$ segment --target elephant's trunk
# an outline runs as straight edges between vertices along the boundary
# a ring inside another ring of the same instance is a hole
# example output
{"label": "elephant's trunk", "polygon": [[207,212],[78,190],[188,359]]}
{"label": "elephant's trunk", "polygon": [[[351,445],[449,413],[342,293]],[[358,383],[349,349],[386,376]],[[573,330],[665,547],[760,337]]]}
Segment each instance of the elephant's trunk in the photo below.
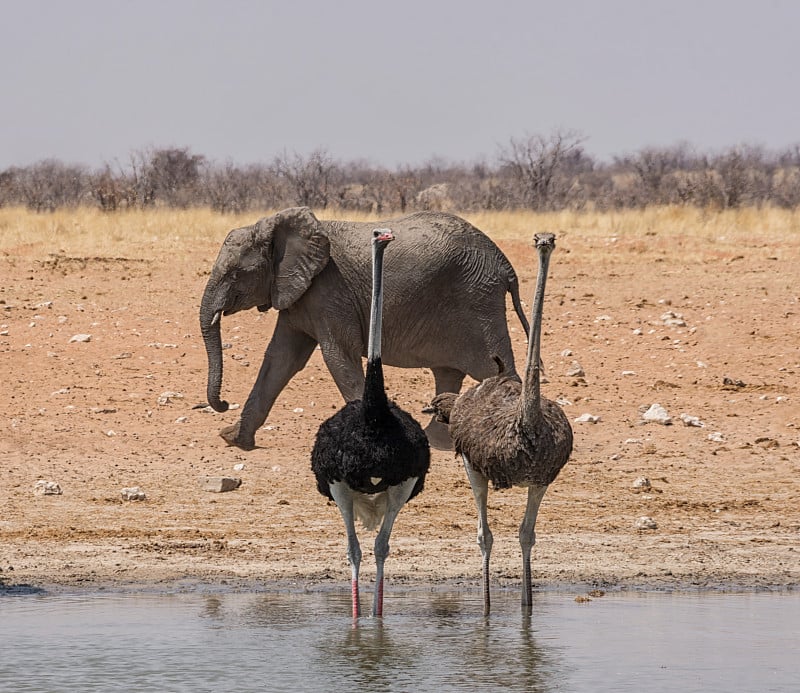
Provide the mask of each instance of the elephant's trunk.
{"label": "elephant's trunk", "polygon": [[220,399],[223,366],[222,361],[222,349],[220,327],[222,309],[215,306],[214,296],[216,292],[209,283],[204,293],[200,309],[200,319],[201,331],[205,346],[208,360],[207,397],[209,405],[218,412],[226,412],[229,406],[228,402]]}

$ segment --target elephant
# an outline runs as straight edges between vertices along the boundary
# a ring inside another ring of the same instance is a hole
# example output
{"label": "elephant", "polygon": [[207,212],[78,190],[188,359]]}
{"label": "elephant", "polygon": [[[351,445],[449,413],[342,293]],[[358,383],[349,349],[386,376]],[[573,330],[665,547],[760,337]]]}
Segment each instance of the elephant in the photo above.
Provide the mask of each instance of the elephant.
{"label": "elephant", "polygon": [[[309,207],[294,207],[263,218],[252,225],[230,231],[222,245],[207,282],[198,315],[208,360],[207,398],[210,406],[219,413],[228,410],[228,403],[220,399],[222,376],[221,316],[256,307],[259,311],[278,310],[277,322],[255,382],[236,424],[222,429],[219,433],[228,444],[247,450],[255,449],[255,432],[263,425],[277,397],[293,376],[305,366],[318,344],[325,363],[345,401],[361,399],[364,381],[362,358],[366,356],[371,298],[371,232],[375,226],[390,228],[397,238],[386,258],[384,281],[383,363],[391,366],[430,369],[434,376],[436,393],[459,391],[466,374],[479,381],[496,374],[496,356],[514,373],[514,360],[506,317],[506,292],[511,294],[512,304],[527,336],[529,325],[520,303],[517,274],[504,254],[485,234],[460,217],[444,212],[420,212],[380,222],[319,221]],[[432,445],[441,449],[451,449],[446,426],[432,418],[425,431]]]}

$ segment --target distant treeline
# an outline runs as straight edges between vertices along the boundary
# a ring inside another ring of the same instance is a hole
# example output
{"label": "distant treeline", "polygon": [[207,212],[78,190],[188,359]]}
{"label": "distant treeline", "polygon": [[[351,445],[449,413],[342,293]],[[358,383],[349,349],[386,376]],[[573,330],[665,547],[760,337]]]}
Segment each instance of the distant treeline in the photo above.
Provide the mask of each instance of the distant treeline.
{"label": "distant treeline", "polygon": [[361,161],[339,162],[322,148],[307,155],[282,153],[270,163],[245,165],[213,162],[187,148],[167,148],[133,151],[125,163],[108,164],[96,170],[48,159],[29,166],[8,168],[0,173],[0,206],[21,205],[40,212],[91,204],[105,211],[160,206],[182,208],[203,206],[222,212],[245,212],[305,205],[318,209],[352,210],[361,212],[392,213],[424,209],[471,211],[528,209],[540,211],[593,209],[598,211],[662,205],[685,205],[721,208],[768,205],[795,209],[800,203],[800,144],[773,153],[756,146],[738,146],[716,153],[698,153],[688,145],[643,149],[633,154],[615,157],[611,163],[600,163],[583,149],[583,138],[571,132],[557,132],[549,136],[535,135],[508,141],[492,163],[454,164],[435,159],[418,167],[404,166],[392,170]]}

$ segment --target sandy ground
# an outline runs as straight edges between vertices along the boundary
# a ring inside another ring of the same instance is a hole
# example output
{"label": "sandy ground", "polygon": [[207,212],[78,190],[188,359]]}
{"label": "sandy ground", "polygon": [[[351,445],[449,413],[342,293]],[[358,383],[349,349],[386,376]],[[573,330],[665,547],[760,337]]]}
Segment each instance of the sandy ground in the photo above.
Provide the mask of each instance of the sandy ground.
{"label": "sandy ground", "polygon": [[[0,352],[4,385],[0,408],[0,586],[156,588],[207,583],[257,587],[347,585],[344,530],[336,507],[317,494],[308,462],[317,425],[342,404],[318,353],[284,391],[250,453],[225,446],[217,431],[237,419],[238,410],[216,415],[193,407],[205,399],[206,359],[195,316],[206,277],[224,232],[170,252],[156,245],[133,244],[102,255],[79,255],[38,242],[0,251]],[[800,581],[800,323],[800,238],[773,239],[755,229],[734,230],[724,239],[694,238],[675,229],[656,230],[632,239],[560,231],[545,306],[544,358],[549,372],[544,395],[565,400],[570,421],[589,413],[600,421],[576,424],[573,458],[546,494],[538,520],[532,571],[537,588],[567,585],[613,588],[791,587]],[[393,535],[386,577],[392,585],[477,587],[480,574],[473,500],[463,469],[451,452],[435,451],[425,491],[402,511]],[[276,317],[251,311],[224,320],[225,368],[223,398],[244,403]],[[491,570],[496,585],[518,586],[521,573],[517,529],[524,506],[523,490],[490,493],[490,521],[496,538]],[[432,376],[424,370],[386,369],[389,394],[418,417],[432,393]],[[498,241],[522,277],[522,297],[528,306],[534,289],[535,257],[528,239]],[[241,487],[225,494],[201,490],[200,476],[240,476]],[[643,422],[642,413],[657,402],[672,416],[672,425]],[[523,363],[526,344],[513,312],[508,312],[518,363]],[[365,584],[374,576],[371,535],[362,534]],[[36,494],[39,479],[58,483],[61,495]],[[123,501],[122,488],[141,487],[147,500]],[[647,476],[652,488],[636,491],[633,482]],[[684,425],[681,414],[697,417],[702,426]],[[70,341],[78,334],[92,335],[90,341]],[[646,515],[656,527],[639,528]]]}

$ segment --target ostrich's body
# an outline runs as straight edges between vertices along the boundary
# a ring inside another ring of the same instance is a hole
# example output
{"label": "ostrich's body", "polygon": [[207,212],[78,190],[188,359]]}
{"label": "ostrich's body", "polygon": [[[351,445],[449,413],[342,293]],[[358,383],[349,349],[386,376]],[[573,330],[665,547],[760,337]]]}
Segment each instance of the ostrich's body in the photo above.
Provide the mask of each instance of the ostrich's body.
{"label": "ostrich's body", "polygon": [[430,459],[429,445],[423,429],[410,415],[388,400],[385,392],[380,350],[382,295],[382,258],[385,247],[393,238],[390,232],[376,230],[373,240],[373,304],[370,323],[370,334],[364,394],[361,400],[351,401],[320,426],[312,453],[311,463],[320,493],[335,501],[344,519],[348,540],[348,557],[352,572],[353,616],[359,616],[358,581],[361,552],[355,529],[355,519],[359,518],[369,530],[381,524],[375,543],[377,571],[373,604],[373,616],[382,616],[384,562],[389,552],[389,539],[395,518],[404,504],[422,490]]}
{"label": "ostrich's body", "polygon": [[523,558],[523,580],[522,605],[527,614],[531,611],[530,553],[535,540],[535,524],[539,506],[547,488],[555,479],[568,460],[572,450],[573,436],[569,421],[560,407],[540,394],[540,340],[544,290],[550,254],[554,247],[554,235],[537,233],[536,242],[540,265],[532,314],[530,337],[524,382],[504,374],[502,363],[500,375],[487,379],[458,396],[451,393],[443,394],[434,399],[432,407],[442,421],[448,422],[456,453],[461,455],[469,478],[478,511],[478,540],[483,557],[484,613],[489,614],[489,561],[493,539],[487,520],[487,501],[489,480],[496,489],[520,486],[529,488],[527,506],[519,534]]}

